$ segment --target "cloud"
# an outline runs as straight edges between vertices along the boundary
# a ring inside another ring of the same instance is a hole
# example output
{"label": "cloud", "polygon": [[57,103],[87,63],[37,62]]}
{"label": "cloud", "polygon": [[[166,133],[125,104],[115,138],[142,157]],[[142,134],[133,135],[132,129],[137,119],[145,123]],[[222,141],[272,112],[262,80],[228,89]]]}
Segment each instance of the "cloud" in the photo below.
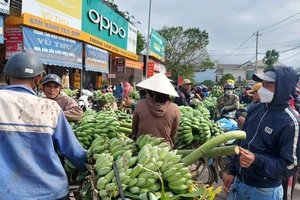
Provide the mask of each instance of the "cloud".
{"label": "cloud", "polygon": [[[299,11],[300,1],[296,0],[184,0],[166,0],[160,1],[156,0],[152,0],[151,27],[159,29],[165,26],[182,26],[185,28],[198,27],[202,30],[206,30],[209,34],[209,41],[208,50],[211,55],[223,55],[221,56],[211,56],[213,60],[217,60],[222,63],[231,63],[238,64],[246,62],[255,55],[255,42],[251,44],[255,38],[254,36],[238,50],[234,51],[229,49],[235,49],[239,46],[256,31],[269,26],[291,16]],[[269,49],[275,49],[281,51],[300,45],[300,41],[295,39],[300,39],[300,15],[298,15],[285,22],[271,28],[260,31],[263,35],[259,37],[258,43],[259,45],[259,52],[264,53]],[[143,24],[136,27],[146,36],[147,32],[149,0],[114,0],[121,10],[128,11]],[[300,55],[282,61],[287,65],[295,64],[300,66]],[[300,52],[300,48],[293,51],[281,54],[279,59],[284,59],[295,54]],[[299,20],[291,24],[268,33],[264,33],[297,20]],[[259,55],[258,58],[262,59],[264,55]],[[294,42],[284,43],[284,42],[295,40]],[[243,50],[247,45],[249,48]],[[218,51],[210,51],[212,50],[220,50]]]}

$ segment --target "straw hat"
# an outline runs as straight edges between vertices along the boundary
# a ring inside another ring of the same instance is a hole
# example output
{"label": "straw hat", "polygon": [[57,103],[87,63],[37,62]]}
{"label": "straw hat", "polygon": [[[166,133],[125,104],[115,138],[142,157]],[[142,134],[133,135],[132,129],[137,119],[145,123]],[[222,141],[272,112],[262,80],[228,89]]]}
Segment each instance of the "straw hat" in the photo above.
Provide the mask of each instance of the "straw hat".
{"label": "straw hat", "polygon": [[171,95],[177,97],[178,97],[178,95],[172,84],[170,82],[166,75],[163,73],[159,73],[137,84],[138,87],[140,87],[151,90],[152,91],[159,92],[164,94]]}

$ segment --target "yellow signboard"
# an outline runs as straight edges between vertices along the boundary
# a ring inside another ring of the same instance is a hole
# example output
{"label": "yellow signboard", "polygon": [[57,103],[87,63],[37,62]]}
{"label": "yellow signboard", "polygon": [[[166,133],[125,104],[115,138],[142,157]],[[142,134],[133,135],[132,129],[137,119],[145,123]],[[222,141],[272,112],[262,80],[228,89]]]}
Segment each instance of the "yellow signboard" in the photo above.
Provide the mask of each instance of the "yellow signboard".
{"label": "yellow signboard", "polygon": [[80,88],[81,77],[79,73],[74,73],[74,84],[75,88]]}
{"label": "yellow signboard", "polygon": [[[82,6],[82,0],[59,0],[55,1],[51,0],[36,0],[36,2],[38,2],[44,5],[52,8],[55,10],[59,11],[75,18],[81,20]],[[31,7],[31,11],[32,9],[32,5],[30,5]],[[28,0],[24,0],[26,1]]]}
{"label": "yellow signboard", "polygon": [[28,13],[32,15],[37,16],[49,21],[54,22],[65,25],[69,27],[75,28],[81,30],[82,3],[82,0],[23,0],[22,5],[22,13]]}
{"label": "yellow signboard", "polygon": [[64,36],[90,44],[96,46],[124,57],[129,58],[133,60],[138,60],[138,55],[135,54],[118,47],[98,38],[93,36],[89,34],[73,28],[68,27],[68,26],[57,23],[47,20],[43,19],[43,18],[28,14],[29,13],[24,13],[23,16],[23,24],[27,26],[42,30],[56,34]]}

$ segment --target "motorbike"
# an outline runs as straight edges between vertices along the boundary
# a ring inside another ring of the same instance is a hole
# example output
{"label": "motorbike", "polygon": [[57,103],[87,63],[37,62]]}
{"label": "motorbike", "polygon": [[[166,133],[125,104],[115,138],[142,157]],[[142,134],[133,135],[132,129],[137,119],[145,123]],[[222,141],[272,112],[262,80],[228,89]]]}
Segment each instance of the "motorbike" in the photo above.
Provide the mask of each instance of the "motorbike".
{"label": "motorbike", "polygon": [[89,109],[92,108],[93,104],[91,100],[91,98],[93,95],[94,94],[90,91],[85,89],[82,89],[81,94],[83,94],[79,97],[78,102],[79,105],[84,112]]}
{"label": "motorbike", "polygon": [[[226,113],[221,116],[223,117],[215,122],[218,123],[223,131],[226,132],[231,131],[238,130],[238,124],[235,118],[235,112],[236,112],[235,110]],[[218,165],[220,169],[219,171],[219,175],[220,179],[224,181],[227,176],[228,176],[230,163],[231,163],[231,156],[225,156],[217,158]],[[231,140],[229,141],[228,141],[223,145],[227,146],[232,145],[234,141],[235,140]]]}

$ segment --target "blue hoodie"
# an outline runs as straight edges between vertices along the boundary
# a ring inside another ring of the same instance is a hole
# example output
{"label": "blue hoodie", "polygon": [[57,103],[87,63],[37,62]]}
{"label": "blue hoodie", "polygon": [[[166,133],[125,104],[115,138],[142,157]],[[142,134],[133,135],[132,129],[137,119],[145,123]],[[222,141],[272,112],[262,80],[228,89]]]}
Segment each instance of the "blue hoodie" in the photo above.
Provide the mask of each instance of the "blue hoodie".
{"label": "blue hoodie", "polygon": [[68,180],[66,174],[59,158],[55,150],[57,148],[62,155],[72,162],[79,170],[86,170],[84,163],[88,160],[86,152],[78,142],[59,105],[53,100],[37,97],[31,88],[19,85],[0,87],[0,104],[1,108],[0,123],[0,199],[5,199],[9,200],[18,199],[26,200],[39,199],[58,199],[66,196],[69,192]]}
{"label": "blue hoodie", "polygon": [[255,160],[248,169],[240,167],[239,159],[239,155],[234,157],[229,170],[231,175],[237,175],[238,179],[251,187],[266,188],[280,186],[282,181],[296,173],[299,162],[300,151],[299,134],[299,119],[296,113],[289,107],[289,103],[294,93],[298,78],[297,74],[294,70],[287,67],[276,67],[269,69],[276,73],[275,93],[273,99],[270,103],[261,103],[257,105],[248,113],[243,130],[247,133],[247,137],[245,140],[237,141],[237,144],[255,154]]}

